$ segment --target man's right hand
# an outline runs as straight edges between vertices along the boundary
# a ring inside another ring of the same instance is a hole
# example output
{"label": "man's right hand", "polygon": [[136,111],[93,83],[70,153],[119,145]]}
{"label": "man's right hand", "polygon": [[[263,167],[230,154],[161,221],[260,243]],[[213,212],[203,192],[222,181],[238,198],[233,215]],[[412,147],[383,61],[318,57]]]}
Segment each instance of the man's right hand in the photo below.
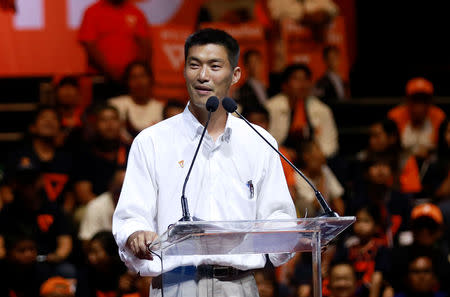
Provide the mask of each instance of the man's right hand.
{"label": "man's right hand", "polygon": [[153,260],[153,257],[148,248],[149,245],[159,237],[155,232],[147,231],[137,231],[130,235],[127,241],[127,246],[133,253],[137,258],[142,259]]}

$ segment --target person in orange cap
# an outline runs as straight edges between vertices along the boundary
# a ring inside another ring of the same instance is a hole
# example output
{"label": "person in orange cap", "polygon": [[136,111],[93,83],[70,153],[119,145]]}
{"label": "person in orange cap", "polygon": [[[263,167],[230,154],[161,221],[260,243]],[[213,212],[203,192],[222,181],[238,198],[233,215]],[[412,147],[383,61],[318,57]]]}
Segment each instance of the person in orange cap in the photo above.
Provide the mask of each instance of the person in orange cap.
{"label": "person in orange cap", "polygon": [[56,277],[50,277],[47,281],[43,283],[40,289],[40,297],[75,297],[75,284],[74,280],[66,279],[57,275]]}
{"label": "person in orange cap", "polygon": [[423,159],[427,157],[431,149],[435,147],[437,143],[439,126],[446,116],[443,110],[432,104],[432,100],[434,92],[434,87],[432,83],[426,79],[421,77],[410,79],[406,86],[406,103],[391,109],[388,113],[388,117],[396,122],[401,136],[402,146],[415,155]]}

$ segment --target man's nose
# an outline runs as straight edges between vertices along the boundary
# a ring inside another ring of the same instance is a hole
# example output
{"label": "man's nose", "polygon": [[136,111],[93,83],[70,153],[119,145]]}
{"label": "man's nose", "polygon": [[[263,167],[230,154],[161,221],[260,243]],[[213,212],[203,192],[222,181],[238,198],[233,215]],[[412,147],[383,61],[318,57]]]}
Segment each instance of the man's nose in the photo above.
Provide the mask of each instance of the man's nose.
{"label": "man's nose", "polygon": [[200,82],[205,82],[209,81],[209,73],[207,65],[204,65],[200,70],[199,74],[198,79]]}

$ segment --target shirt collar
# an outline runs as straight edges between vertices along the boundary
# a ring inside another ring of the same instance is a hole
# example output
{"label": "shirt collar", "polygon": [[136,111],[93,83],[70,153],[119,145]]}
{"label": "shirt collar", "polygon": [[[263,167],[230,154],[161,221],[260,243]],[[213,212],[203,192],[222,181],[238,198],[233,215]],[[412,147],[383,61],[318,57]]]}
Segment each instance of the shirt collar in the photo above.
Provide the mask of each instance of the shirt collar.
{"label": "shirt collar", "polygon": [[[202,132],[204,127],[198,120],[191,112],[188,107],[190,103],[188,102],[183,112],[182,116],[185,123],[186,130],[190,139],[193,140],[198,136],[200,136]],[[230,141],[232,131],[232,127],[233,116],[229,115],[228,116],[224,132],[219,138],[221,141],[228,142]]]}

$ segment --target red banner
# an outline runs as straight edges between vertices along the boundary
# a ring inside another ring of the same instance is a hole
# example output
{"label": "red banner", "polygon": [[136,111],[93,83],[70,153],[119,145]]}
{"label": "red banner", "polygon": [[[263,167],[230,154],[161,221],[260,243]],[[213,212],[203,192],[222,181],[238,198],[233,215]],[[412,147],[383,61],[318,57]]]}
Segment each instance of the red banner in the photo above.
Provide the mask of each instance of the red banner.
{"label": "red banner", "polygon": [[334,45],[338,47],[341,53],[340,73],[344,81],[348,81],[349,73],[349,63],[347,49],[345,24],[343,17],[338,17],[331,25],[326,35],[324,42],[318,42],[314,40],[310,29],[297,23],[288,21],[283,23],[281,27],[282,35],[284,42],[285,55],[287,59],[287,64],[296,63],[306,63],[311,69],[314,80],[322,76],[326,70],[326,67],[323,61],[322,54],[324,46],[329,45]]}

